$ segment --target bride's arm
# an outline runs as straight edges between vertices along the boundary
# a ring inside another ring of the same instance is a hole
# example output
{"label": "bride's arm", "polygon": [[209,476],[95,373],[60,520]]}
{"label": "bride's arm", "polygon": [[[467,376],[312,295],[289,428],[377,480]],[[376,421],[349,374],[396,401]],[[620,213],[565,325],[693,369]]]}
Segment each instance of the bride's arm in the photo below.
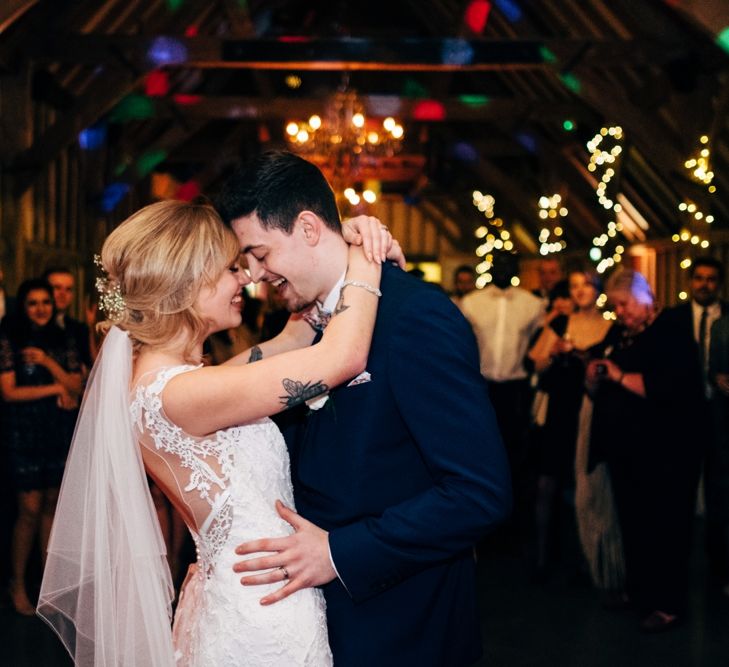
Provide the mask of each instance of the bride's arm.
{"label": "bride's arm", "polygon": [[381,266],[368,261],[360,247],[350,246],[349,265],[340,300],[320,343],[303,349],[284,353],[248,365],[208,367],[179,375],[169,382],[163,393],[164,409],[171,420],[192,435],[206,435],[219,429],[271,415],[325,393],[331,388],[357,375],[364,370],[369,351],[378,303],[376,291],[379,287]]}
{"label": "bride's arm", "polygon": [[[343,237],[351,245],[362,246],[365,254],[371,260],[386,260],[394,262],[401,268],[405,269],[405,256],[398,241],[393,238],[388,229],[378,218],[371,216],[358,216],[342,222]],[[310,325],[299,314],[292,314],[284,330],[272,339],[259,344],[242,352],[220,365],[238,366],[311,345],[315,334]]]}
{"label": "bride's arm", "polygon": [[291,314],[285,327],[276,337],[258,344],[242,352],[223,363],[219,366],[240,366],[286,352],[306,347],[312,344],[315,333],[310,324],[305,321],[299,314]]}

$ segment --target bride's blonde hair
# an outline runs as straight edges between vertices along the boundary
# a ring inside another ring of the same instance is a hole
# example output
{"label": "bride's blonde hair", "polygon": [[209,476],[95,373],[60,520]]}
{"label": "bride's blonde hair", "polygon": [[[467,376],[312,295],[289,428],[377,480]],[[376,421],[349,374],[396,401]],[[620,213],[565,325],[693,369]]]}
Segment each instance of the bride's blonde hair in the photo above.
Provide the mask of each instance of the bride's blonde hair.
{"label": "bride's blonde hair", "polygon": [[189,358],[196,341],[205,334],[208,325],[194,306],[202,287],[213,286],[222,273],[239,257],[239,243],[231,230],[223,225],[212,206],[178,201],[163,201],[142,208],[122,223],[107,237],[101,252],[101,263],[111,285],[119,290],[124,304],[113,323],[129,333],[135,344],[160,345],[172,340],[182,331],[187,330],[192,334],[185,356]]}

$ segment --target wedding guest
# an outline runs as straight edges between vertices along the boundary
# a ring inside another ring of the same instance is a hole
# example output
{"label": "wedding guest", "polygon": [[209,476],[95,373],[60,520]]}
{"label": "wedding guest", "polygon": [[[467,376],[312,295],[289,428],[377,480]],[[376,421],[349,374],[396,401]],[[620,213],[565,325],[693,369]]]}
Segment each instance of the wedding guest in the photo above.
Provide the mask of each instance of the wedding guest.
{"label": "wedding guest", "polygon": [[672,628],[681,621],[687,610],[689,549],[701,452],[695,440],[693,417],[699,407],[701,376],[692,357],[675,353],[687,347],[690,333],[676,328],[665,314],[657,315],[653,293],[645,278],[636,271],[625,269],[612,274],[607,285],[607,294],[620,326],[613,329],[603,342],[604,358],[590,361],[586,373],[588,388],[595,397],[591,433],[591,467],[600,461],[606,461],[610,474],[624,546],[628,597],[642,614],[641,629],[650,632]]}
{"label": "wedding guest", "polygon": [[534,295],[548,302],[550,293],[553,290],[557,283],[564,279],[563,269],[559,259],[554,256],[548,256],[539,260],[538,268],[539,284],[538,288],[532,291]]}
{"label": "wedding guest", "polygon": [[55,322],[52,289],[44,280],[33,279],[24,282],[18,290],[16,312],[5,319],[0,332],[0,390],[3,400],[2,428],[3,442],[8,451],[13,480],[17,494],[18,513],[13,532],[11,597],[16,612],[30,617],[35,611],[26,591],[26,568],[35,537],[39,537],[41,553],[45,555],[59,489],[72,432],[67,418],[70,410],[77,408],[81,385],[81,366],[76,349]]}
{"label": "wedding guest", "polygon": [[[712,397],[710,401],[713,431],[713,447],[712,458],[708,460],[706,470],[711,472],[711,480],[707,487],[711,489],[714,495],[712,501],[715,538],[723,548],[718,556],[725,559],[714,567],[724,572],[729,571],[729,560],[727,547],[729,543],[729,315],[724,315],[712,324],[709,363],[709,378],[713,386]],[[725,595],[729,595],[729,584],[724,579],[723,591]]]}
{"label": "wedding guest", "polygon": [[79,358],[86,368],[87,372],[91,369],[94,360],[98,352],[98,348],[95,333],[88,324],[72,317],[69,312],[73,304],[76,286],[74,276],[69,268],[60,266],[48,268],[41,277],[49,283],[53,290],[53,295],[56,313],[56,323],[74,342],[77,348]]}
{"label": "wedding guest", "polygon": [[[543,330],[529,354],[539,375],[539,389],[547,394],[546,414],[543,425],[536,432],[538,477],[535,510],[536,538],[536,570],[538,575],[545,576],[548,565],[549,546],[554,540],[554,533],[559,534],[559,524],[553,520],[561,499],[574,492],[575,451],[578,427],[578,417],[584,394],[585,367],[590,357],[592,348],[603,340],[611,323],[603,317],[596,304],[603,286],[593,271],[571,271],[568,280],[568,314],[555,316]],[[562,295],[553,292],[551,296],[555,307],[562,299]],[[564,516],[573,517],[572,508]]]}
{"label": "wedding guest", "polygon": [[457,267],[453,274],[453,291],[451,295],[451,300],[460,308],[464,297],[476,289],[475,280],[476,276],[473,267],[464,264]]}
{"label": "wedding guest", "polygon": [[526,448],[526,432],[531,394],[527,370],[524,365],[524,359],[530,339],[540,325],[544,315],[544,306],[542,301],[523,288],[513,286],[512,281],[518,272],[518,261],[515,255],[503,252],[494,254],[492,270],[493,282],[484,289],[472,292],[462,299],[462,310],[474,330],[479,348],[481,373],[488,381],[490,395],[513,470],[517,470],[523,462]]}
{"label": "wedding guest", "polygon": [[694,418],[695,429],[694,438],[703,449],[703,480],[705,516],[705,546],[711,575],[721,584],[729,583],[729,544],[726,540],[723,517],[726,511],[722,504],[723,498],[721,475],[718,470],[721,445],[716,442],[711,419],[711,404],[714,390],[709,378],[709,352],[711,345],[712,324],[729,312],[729,304],[719,298],[724,276],[724,267],[720,261],[712,257],[705,256],[694,259],[690,268],[689,301],[667,310],[673,326],[685,333],[686,347],[675,351],[692,359],[703,380],[697,400],[699,409]]}

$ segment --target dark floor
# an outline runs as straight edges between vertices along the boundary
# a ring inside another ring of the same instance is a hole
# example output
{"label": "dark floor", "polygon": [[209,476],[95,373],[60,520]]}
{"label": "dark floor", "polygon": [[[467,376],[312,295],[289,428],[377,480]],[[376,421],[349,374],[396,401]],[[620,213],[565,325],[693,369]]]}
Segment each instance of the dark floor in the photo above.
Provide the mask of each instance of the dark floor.
{"label": "dark floor", "polygon": [[[729,599],[707,589],[701,549],[695,549],[692,576],[691,616],[682,627],[661,635],[646,636],[637,632],[637,618],[630,612],[609,612],[601,607],[594,591],[582,580],[578,584],[567,567],[559,568],[545,585],[529,585],[525,563],[522,558],[490,548],[481,551],[479,563],[479,585],[482,604],[485,657],[476,667],[729,667]],[[10,610],[5,602],[0,609],[0,664],[16,667],[71,665],[54,634],[39,620],[19,617]]]}

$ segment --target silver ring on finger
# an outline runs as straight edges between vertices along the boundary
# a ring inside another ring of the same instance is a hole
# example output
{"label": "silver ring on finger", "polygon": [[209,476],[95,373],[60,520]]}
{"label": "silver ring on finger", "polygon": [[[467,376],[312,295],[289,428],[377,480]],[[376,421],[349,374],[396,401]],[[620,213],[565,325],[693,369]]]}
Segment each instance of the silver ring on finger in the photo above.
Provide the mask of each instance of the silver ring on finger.
{"label": "silver ring on finger", "polygon": [[283,577],[284,581],[285,580],[289,579],[289,574],[285,566],[279,566],[278,569],[281,570]]}

